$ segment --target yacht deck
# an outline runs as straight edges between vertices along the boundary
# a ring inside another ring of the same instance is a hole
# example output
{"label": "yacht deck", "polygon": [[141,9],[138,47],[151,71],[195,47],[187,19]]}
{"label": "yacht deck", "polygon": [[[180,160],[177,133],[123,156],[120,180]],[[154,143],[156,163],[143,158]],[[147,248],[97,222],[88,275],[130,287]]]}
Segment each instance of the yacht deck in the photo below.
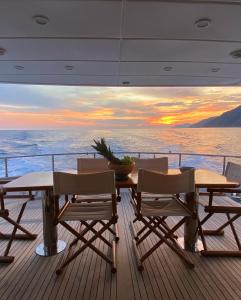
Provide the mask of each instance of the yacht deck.
{"label": "yacht deck", "polygon": [[[167,246],[163,245],[144,263],[145,270],[141,274],[137,269],[132,246],[132,237],[129,224],[133,217],[133,212],[129,199],[129,195],[126,190],[122,195],[122,201],[118,205],[120,240],[117,247],[117,274],[111,274],[110,266],[90,249],[85,250],[76,260],[67,267],[63,274],[58,277],[55,274],[56,267],[63,259],[67,253],[67,251],[52,257],[41,257],[35,254],[35,248],[42,240],[42,208],[40,199],[30,201],[21,222],[33,232],[38,234],[38,238],[34,241],[15,241],[10,254],[16,255],[13,264],[0,264],[0,300],[35,299],[72,299],[87,299],[104,300],[113,299],[121,300],[136,299],[140,300],[169,299],[241,299],[241,258],[204,258],[197,254],[190,254],[196,266],[194,270],[188,269],[183,263]],[[210,244],[213,248],[222,247],[226,245],[235,245],[230,232],[228,228],[224,237],[212,237]],[[70,241],[73,237],[59,224],[59,239]],[[148,247],[155,241],[155,237],[151,236],[143,243],[143,247]],[[216,215],[209,223],[212,227],[214,220],[217,225],[221,223],[223,217]],[[241,235],[241,220],[237,220],[236,225]],[[97,241],[97,246],[103,248],[103,242]],[[2,252],[4,241],[0,242],[0,251]],[[8,227],[1,221],[1,227]]]}

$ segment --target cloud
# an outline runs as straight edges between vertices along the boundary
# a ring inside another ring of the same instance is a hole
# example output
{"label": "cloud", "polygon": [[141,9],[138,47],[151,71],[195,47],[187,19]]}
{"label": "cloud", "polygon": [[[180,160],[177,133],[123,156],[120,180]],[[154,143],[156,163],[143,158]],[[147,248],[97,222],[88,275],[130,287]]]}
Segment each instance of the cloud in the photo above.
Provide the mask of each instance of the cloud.
{"label": "cloud", "polygon": [[108,127],[133,127],[170,125],[196,122],[202,119],[218,115],[241,104],[241,87],[189,87],[170,87],[86,87],[47,86],[27,85],[0,84],[0,109],[1,115],[0,124],[0,128],[24,128],[55,128],[77,126]]}

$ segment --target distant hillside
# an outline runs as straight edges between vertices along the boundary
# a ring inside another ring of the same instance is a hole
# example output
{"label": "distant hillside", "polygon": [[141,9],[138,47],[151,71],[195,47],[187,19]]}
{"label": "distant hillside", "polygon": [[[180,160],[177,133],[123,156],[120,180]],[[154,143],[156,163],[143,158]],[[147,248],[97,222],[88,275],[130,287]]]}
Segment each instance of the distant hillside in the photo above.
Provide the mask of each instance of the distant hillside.
{"label": "distant hillside", "polygon": [[190,127],[194,128],[207,127],[241,127],[241,105],[232,110],[228,111],[217,117],[212,117],[201,121],[197,123],[191,125]]}

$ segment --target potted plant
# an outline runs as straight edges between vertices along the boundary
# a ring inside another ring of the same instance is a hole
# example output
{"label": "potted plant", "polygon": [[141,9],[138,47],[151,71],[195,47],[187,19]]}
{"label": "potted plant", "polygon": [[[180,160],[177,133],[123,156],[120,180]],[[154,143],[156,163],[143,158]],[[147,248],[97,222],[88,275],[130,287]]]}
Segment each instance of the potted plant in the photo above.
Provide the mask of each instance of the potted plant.
{"label": "potted plant", "polygon": [[134,166],[134,162],[132,158],[129,156],[125,156],[121,159],[115,156],[108,145],[107,145],[105,140],[106,139],[102,138],[98,141],[99,140],[94,140],[95,145],[91,145],[97,152],[97,153],[101,155],[107,159],[109,163],[109,168],[115,171],[116,180],[126,180],[128,177],[128,173],[129,175],[132,171]]}

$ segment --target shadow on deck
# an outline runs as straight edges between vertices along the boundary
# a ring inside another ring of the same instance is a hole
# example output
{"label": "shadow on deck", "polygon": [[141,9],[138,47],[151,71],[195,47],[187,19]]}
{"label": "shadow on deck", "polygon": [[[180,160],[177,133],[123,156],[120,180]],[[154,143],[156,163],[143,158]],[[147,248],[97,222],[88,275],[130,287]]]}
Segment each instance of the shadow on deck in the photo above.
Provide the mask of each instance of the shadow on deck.
{"label": "shadow on deck", "polygon": [[[55,272],[57,265],[67,255],[66,251],[56,256],[45,258],[35,254],[36,245],[42,241],[41,200],[35,200],[30,202],[23,218],[23,223],[35,233],[39,234],[36,241],[15,241],[11,253],[15,255],[15,261],[9,265],[0,264],[0,299],[15,299],[64,299],[85,299],[96,300],[101,299],[105,300],[112,299],[124,300],[133,299],[166,299],[241,299],[241,258],[204,258],[197,254],[189,254],[197,267],[193,270],[187,269],[180,259],[165,245],[161,246],[144,264],[145,269],[143,273],[138,272],[132,247],[132,236],[128,225],[133,218],[133,214],[128,193],[124,192],[122,196],[122,201],[118,205],[120,240],[117,247],[117,274],[111,274],[109,265],[92,251],[88,249],[69,265],[60,277],[56,277]],[[213,248],[221,247],[234,244],[228,229],[224,237],[212,237],[211,244]],[[69,241],[73,238],[64,228],[59,225],[59,239]],[[148,247],[155,242],[155,237],[151,236],[142,246]],[[213,219],[217,225],[221,223],[221,217],[215,216]],[[101,248],[105,247],[102,241],[98,241],[96,245]],[[241,221],[237,221],[239,234],[241,230]],[[0,242],[0,251],[2,252],[4,242]],[[210,222],[210,226],[215,225]]]}

